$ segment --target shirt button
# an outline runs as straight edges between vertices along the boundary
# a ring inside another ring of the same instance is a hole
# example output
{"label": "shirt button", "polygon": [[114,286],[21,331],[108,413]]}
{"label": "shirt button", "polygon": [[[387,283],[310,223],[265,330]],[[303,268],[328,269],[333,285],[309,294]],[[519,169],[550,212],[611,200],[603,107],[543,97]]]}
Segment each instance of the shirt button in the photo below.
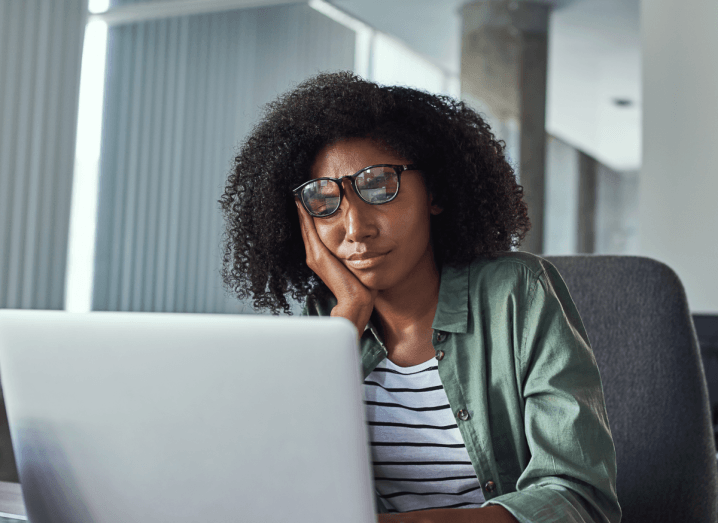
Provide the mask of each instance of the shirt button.
{"label": "shirt button", "polygon": [[440,350],[436,352],[436,358],[439,362],[440,361],[444,358],[445,354],[444,351]]}
{"label": "shirt button", "polygon": [[496,486],[494,482],[490,480],[485,484],[484,488],[487,492],[491,493],[492,492],[496,489]]}
{"label": "shirt button", "polygon": [[443,332],[439,331],[437,334],[437,342],[439,343],[443,343],[441,342],[445,341],[448,336],[445,332]]}
{"label": "shirt button", "polygon": [[470,419],[470,415],[468,411],[464,409],[462,409],[457,412],[457,416],[459,420],[464,421],[466,421]]}

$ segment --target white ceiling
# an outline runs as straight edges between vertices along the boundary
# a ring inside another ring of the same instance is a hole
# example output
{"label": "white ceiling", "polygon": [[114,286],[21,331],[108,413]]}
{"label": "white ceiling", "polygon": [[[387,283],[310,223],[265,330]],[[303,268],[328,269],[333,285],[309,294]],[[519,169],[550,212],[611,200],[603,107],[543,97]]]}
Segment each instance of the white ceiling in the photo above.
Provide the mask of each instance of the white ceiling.
{"label": "white ceiling", "polygon": [[[554,9],[550,21],[546,127],[549,132],[589,154],[615,170],[633,170],[641,167],[641,109],[639,0],[553,0]],[[459,74],[461,21],[459,10],[465,0],[332,0],[334,5],[381,31],[393,35],[449,73]],[[614,99],[630,100],[633,105],[617,106]]]}
{"label": "white ceiling", "polygon": [[[546,129],[616,170],[639,170],[641,163],[641,48],[639,13],[639,0],[578,0],[570,5],[554,11],[550,22]],[[619,106],[614,103],[617,98],[631,101],[633,105]]]}
{"label": "white ceiling", "polygon": [[365,22],[374,28],[398,38],[448,72],[458,75],[460,67],[461,20],[459,10],[465,0],[331,0],[332,4]]}

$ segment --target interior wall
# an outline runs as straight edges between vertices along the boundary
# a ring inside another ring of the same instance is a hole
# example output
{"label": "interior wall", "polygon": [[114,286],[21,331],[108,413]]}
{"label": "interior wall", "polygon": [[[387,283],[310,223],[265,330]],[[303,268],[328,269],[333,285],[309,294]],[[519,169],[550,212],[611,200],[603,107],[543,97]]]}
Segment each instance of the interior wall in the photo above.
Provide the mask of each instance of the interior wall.
{"label": "interior wall", "polygon": [[63,308],[70,201],[74,162],[82,44],[86,18],[87,0],[0,0],[0,308],[24,308],[59,309]]}
{"label": "interior wall", "polygon": [[597,192],[595,250],[596,254],[638,254],[638,215],[639,177],[638,171],[615,171],[600,163],[597,168]]}
{"label": "interior wall", "polygon": [[93,306],[94,310],[231,313],[252,311],[251,306],[225,294],[220,279],[222,218],[218,203],[236,148],[255,122],[262,105],[316,72],[353,68],[355,33],[303,4],[289,5],[168,18],[110,27],[108,38],[108,63],[102,145]]}
{"label": "interior wall", "polygon": [[693,312],[718,313],[718,213],[716,202],[718,191],[718,149],[714,146],[718,133],[718,64],[715,54],[718,44],[718,33],[715,23],[718,18],[718,3],[714,0],[641,0],[643,62],[643,159],[639,209],[640,231],[640,253],[665,262],[676,271],[686,287],[689,304]]}
{"label": "interior wall", "polygon": [[578,165],[578,152],[575,148],[555,137],[547,134],[546,155],[545,216],[543,250],[544,254],[551,255],[570,255],[577,253],[578,193],[579,178]]}

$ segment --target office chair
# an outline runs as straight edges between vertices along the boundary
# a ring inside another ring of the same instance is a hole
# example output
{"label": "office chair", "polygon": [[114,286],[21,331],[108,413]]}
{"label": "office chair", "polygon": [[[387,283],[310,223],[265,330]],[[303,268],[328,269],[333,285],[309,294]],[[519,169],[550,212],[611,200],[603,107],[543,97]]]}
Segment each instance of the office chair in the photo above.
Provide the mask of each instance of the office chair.
{"label": "office chair", "polygon": [[545,258],[555,265],[566,282],[583,320],[600,370],[609,422],[617,454],[617,494],[625,523],[689,523],[718,523],[718,466],[705,375],[684,289],[677,275],[666,265],[645,257],[587,255],[583,256],[550,256]]}

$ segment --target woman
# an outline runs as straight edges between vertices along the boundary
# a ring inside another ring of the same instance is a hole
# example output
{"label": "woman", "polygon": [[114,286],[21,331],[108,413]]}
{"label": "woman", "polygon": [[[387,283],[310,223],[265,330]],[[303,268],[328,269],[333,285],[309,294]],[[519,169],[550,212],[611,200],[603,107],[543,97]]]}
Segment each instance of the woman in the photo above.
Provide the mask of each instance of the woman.
{"label": "woman", "polygon": [[253,296],[255,307],[289,311],[286,295],[306,301],[305,314],[345,317],[355,325],[359,334],[380,522],[486,522],[620,521],[621,514],[615,492],[616,463],[598,369],[578,313],[556,269],[538,257],[514,251],[530,227],[522,192],[505,157],[503,142],[497,142],[483,118],[459,101],[406,88],[378,86],[346,72],[315,76],[271,104],[238,153],[221,201],[227,224],[223,274],[226,285],[241,298]]}

